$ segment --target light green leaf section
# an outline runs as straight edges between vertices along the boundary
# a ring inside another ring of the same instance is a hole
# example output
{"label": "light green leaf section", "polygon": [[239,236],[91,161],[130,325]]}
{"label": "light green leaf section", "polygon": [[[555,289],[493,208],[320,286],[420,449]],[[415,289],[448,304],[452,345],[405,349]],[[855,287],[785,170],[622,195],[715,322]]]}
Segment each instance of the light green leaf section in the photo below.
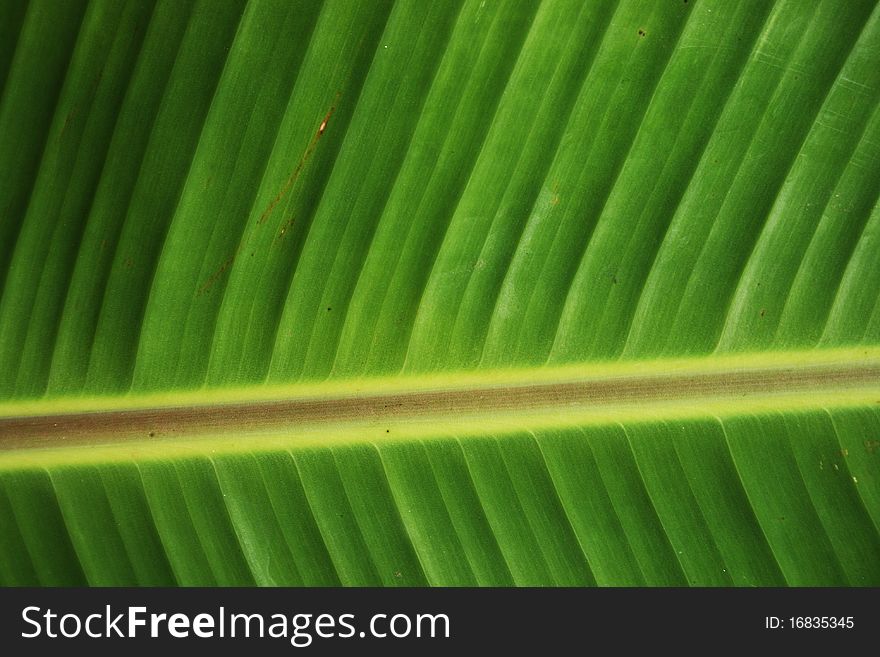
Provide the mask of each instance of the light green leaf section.
{"label": "light green leaf section", "polygon": [[0,585],[581,585],[672,586],[880,585],[880,205],[880,8],[876,1],[632,0],[0,0]]}

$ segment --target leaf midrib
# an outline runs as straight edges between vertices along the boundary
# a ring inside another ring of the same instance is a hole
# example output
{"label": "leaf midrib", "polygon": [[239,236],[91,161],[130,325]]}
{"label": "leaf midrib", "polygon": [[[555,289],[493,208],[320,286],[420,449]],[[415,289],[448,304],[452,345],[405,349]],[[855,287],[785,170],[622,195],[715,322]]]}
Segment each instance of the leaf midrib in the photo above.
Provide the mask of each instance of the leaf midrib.
{"label": "leaf midrib", "polygon": [[6,453],[37,449],[137,443],[167,439],[186,440],[207,436],[259,434],[392,425],[399,427],[412,423],[492,420],[500,418],[546,417],[598,415],[609,410],[624,414],[646,409],[682,405],[715,414],[718,401],[744,413],[757,406],[766,410],[768,401],[794,395],[816,408],[827,404],[829,397],[851,394],[855,403],[880,392],[880,349],[850,349],[708,357],[682,360],[439,375],[434,377],[403,377],[268,388],[264,397],[253,397],[261,390],[173,394],[169,397],[122,397],[99,400],[46,400],[22,404],[0,405],[0,463]]}

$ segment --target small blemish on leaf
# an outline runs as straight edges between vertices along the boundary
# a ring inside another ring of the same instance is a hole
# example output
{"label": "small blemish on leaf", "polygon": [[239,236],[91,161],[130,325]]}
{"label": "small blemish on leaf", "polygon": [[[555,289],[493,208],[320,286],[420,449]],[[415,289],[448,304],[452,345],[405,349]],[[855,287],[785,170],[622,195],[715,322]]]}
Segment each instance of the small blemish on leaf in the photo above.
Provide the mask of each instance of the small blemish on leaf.
{"label": "small blemish on leaf", "polygon": [[644,29],[640,29],[639,28],[638,33],[640,37],[645,37],[647,33],[646,32]]}

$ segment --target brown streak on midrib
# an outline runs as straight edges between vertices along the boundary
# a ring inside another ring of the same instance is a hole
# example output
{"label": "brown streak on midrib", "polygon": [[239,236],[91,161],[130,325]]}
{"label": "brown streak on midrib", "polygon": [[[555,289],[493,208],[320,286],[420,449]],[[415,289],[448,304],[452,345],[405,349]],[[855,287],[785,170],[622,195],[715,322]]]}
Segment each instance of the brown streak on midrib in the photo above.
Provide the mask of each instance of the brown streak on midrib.
{"label": "brown streak on midrib", "polygon": [[465,389],[437,390],[307,399],[295,399],[159,408],[67,413],[66,414],[0,418],[0,450],[83,444],[113,443],[174,435],[244,432],[289,425],[299,427],[312,426],[330,422],[396,420],[453,417],[481,412],[544,411],[629,406],[655,402],[698,400],[713,397],[733,398],[751,395],[830,390],[880,383],[880,363],[871,362],[857,365],[815,365],[796,368],[770,368],[699,373],[634,375],[563,382],[474,387]]}

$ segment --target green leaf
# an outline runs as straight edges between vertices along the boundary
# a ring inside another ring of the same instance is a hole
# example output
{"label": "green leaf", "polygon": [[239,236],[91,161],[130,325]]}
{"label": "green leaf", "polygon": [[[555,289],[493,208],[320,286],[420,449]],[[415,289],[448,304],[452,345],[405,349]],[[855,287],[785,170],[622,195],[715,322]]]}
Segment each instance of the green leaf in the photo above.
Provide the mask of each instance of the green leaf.
{"label": "green leaf", "polygon": [[827,2],[380,0],[127,0],[0,2],[0,585],[523,585],[878,586],[880,579],[880,11],[875,1]]}

